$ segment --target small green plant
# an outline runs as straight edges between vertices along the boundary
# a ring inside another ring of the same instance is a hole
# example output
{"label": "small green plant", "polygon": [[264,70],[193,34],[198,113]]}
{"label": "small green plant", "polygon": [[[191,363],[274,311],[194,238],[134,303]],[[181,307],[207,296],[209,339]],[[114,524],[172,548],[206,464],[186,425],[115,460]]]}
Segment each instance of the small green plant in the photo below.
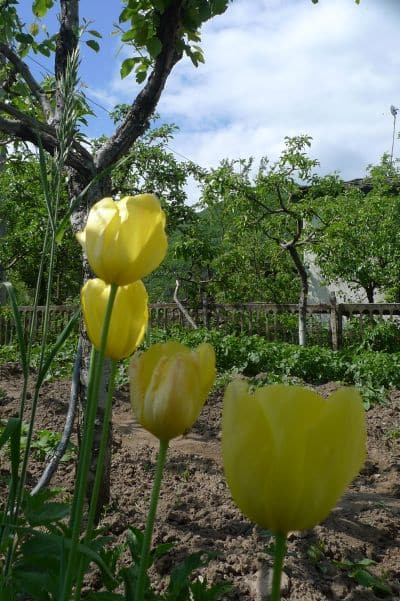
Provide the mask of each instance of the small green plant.
{"label": "small green plant", "polygon": [[334,564],[341,569],[345,571],[348,576],[353,580],[364,587],[372,589],[374,593],[381,597],[385,597],[391,595],[392,593],[391,587],[388,585],[383,577],[376,576],[371,573],[368,568],[376,564],[372,559],[364,558],[359,561],[345,560],[339,561],[335,561]]}
{"label": "small green plant", "polygon": [[[34,434],[31,444],[32,452],[35,458],[40,461],[43,461],[50,457],[55,451],[61,439],[61,433],[52,431],[47,429],[43,429]],[[23,422],[21,426],[20,450],[21,456],[25,451],[29,427],[27,423]],[[61,461],[66,462],[70,461],[76,457],[76,446],[70,441],[68,444],[67,449],[61,460]],[[6,421],[0,423],[0,437],[6,427]],[[9,444],[6,444],[4,448],[6,453],[10,454]]]}
{"label": "small green plant", "polygon": [[400,440],[400,426],[397,427],[395,427],[388,429],[384,435],[385,440],[390,441]]}
{"label": "small green plant", "polygon": [[[32,443],[31,447],[38,459],[43,461],[50,457],[55,451],[62,437],[61,433],[48,430],[49,429],[43,429],[37,433]],[[71,461],[76,455],[76,447],[70,440],[61,461],[66,462]]]}
{"label": "small green plant", "polygon": [[307,555],[310,560],[317,566],[321,561],[325,559],[325,546],[322,540],[318,540],[309,546],[307,550]]}

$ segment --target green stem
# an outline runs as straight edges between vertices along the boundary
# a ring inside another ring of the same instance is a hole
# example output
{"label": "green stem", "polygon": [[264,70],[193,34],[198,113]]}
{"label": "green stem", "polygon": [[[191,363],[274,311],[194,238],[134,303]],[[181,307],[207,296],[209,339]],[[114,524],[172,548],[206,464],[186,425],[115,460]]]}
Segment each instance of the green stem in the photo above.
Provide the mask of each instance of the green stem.
{"label": "green stem", "polygon": [[281,578],[284,560],[286,552],[287,546],[287,534],[277,533],[275,536],[275,542],[274,563],[273,572],[272,587],[271,592],[270,601],[279,601],[280,599]]}
{"label": "green stem", "polygon": [[[96,515],[99,493],[101,484],[109,434],[109,428],[112,411],[112,404],[116,373],[117,371],[117,362],[112,360],[111,367],[111,371],[108,391],[103,421],[103,426],[96,468],[96,472],[89,509],[89,511],[86,528],[85,543],[89,542],[91,538]],[[75,593],[75,599],[79,601],[84,574],[83,569],[83,563],[81,559]]]}
{"label": "green stem", "polygon": [[151,497],[149,510],[147,518],[146,525],[142,547],[141,554],[138,577],[136,588],[135,601],[142,601],[144,597],[145,579],[148,567],[150,549],[160,490],[163,473],[165,464],[169,441],[160,441],[159,451],[158,455],[156,469]]}
{"label": "green stem", "polygon": [[76,574],[77,554],[83,514],[84,504],[91,458],[99,391],[103,369],[104,355],[113,306],[118,287],[116,284],[111,284],[108,302],[103,324],[99,352],[92,354],[89,375],[86,414],[84,420],[84,435],[82,439],[77,472],[77,479],[72,506],[70,525],[71,529],[71,545],[64,580],[63,594],[60,601],[69,601],[73,585],[74,574]]}

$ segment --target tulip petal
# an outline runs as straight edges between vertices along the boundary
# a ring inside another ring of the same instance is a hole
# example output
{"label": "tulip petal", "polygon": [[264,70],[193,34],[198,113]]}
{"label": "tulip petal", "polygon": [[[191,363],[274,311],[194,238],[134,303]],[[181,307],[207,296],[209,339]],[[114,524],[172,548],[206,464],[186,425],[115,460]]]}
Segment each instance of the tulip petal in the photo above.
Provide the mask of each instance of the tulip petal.
{"label": "tulip petal", "polygon": [[154,345],[144,353],[136,353],[132,359],[129,371],[132,408],[139,423],[150,432],[161,440],[168,440],[180,435],[191,427],[200,413],[213,382],[211,375],[215,373],[215,355],[211,345],[203,345],[192,351],[180,343],[172,341],[167,343]]}
{"label": "tulip petal", "polygon": [[[131,264],[130,276],[139,279],[147,275],[151,272],[161,263],[165,256],[167,249],[167,239],[165,233],[165,215],[161,208],[157,197],[151,194],[144,194],[133,197],[127,197],[126,202],[127,218],[121,221],[120,238],[122,246],[128,250],[129,263]],[[132,222],[136,225],[134,236],[132,236]]]}
{"label": "tulip petal", "polygon": [[94,205],[90,211],[85,229],[77,235],[78,240],[85,250],[89,263],[95,274],[108,283],[115,283],[121,286],[129,284],[140,279],[155,269],[165,257],[167,246],[167,240],[165,232],[165,215],[156,196],[149,194],[125,197],[115,203],[112,198],[105,198]]}
{"label": "tulip petal", "polygon": [[[143,339],[148,321],[147,293],[143,283],[139,281],[132,284],[118,288],[111,317],[108,336],[105,351],[105,356],[117,360],[131,355]],[[88,280],[81,291],[81,301],[85,323],[89,338],[96,349],[100,349],[101,333],[111,287],[100,278]]]}
{"label": "tulip petal", "polygon": [[[360,396],[356,390],[351,388],[342,389],[335,392],[325,401],[326,405],[325,410],[310,432],[305,453],[305,463],[310,467],[305,474],[303,485],[303,505],[298,505],[298,515],[294,518],[297,524],[302,522],[301,529],[322,521],[336,504],[343,492],[360,470],[365,460],[366,448],[366,434],[365,417]],[[326,478],[327,465],[329,468],[329,479]],[[323,488],[319,485],[321,481],[325,482]]]}
{"label": "tulip petal", "polygon": [[232,382],[225,391],[222,432],[222,445],[225,475],[233,497],[239,507],[251,520],[272,531],[285,533],[289,531],[311,527],[326,517],[346,487],[359,470],[363,462],[365,454],[365,418],[360,398],[354,390],[344,389],[335,393],[328,401],[305,387],[275,385],[257,389],[255,394],[250,394],[244,382]]}

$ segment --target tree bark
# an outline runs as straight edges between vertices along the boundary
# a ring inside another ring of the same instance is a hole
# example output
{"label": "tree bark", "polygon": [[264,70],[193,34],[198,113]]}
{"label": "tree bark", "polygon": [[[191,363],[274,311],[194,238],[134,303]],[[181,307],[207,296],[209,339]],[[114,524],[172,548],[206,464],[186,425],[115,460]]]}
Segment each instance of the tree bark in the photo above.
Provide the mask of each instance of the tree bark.
{"label": "tree bark", "polygon": [[374,295],[375,289],[374,285],[367,285],[365,288],[366,293],[368,302],[370,303],[374,303]]}
{"label": "tree bark", "polygon": [[291,257],[300,278],[301,286],[299,301],[299,308],[298,312],[299,322],[298,326],[299,344],[301,346],[305,346],[307,339],[307,310],[309,286],[308,283],[308,274],[296,247],[290,245],[287,249]]}

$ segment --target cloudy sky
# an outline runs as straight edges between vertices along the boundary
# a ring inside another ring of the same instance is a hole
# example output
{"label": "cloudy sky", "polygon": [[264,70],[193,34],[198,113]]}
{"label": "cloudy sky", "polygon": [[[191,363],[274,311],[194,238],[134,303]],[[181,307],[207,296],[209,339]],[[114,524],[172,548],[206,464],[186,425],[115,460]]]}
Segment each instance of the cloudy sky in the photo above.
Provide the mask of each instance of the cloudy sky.
{"label": "cloudy sky", "polygon": [[[358,7],[353,0],[320,0],[316,6],[309,0],[234,0],[227,12],[204,26],[202,40],[206,63],[195,70],[187,58],[176,66],[169,80],[158,109],[164,121],[177,123],[180,130],[171,144],[174,150],[204,167],[216,166],[223,157],[236,158],[269,156],[272,160],[278,156],[285,136],[308,134],[313,137],[312,156],[319,159],[322,173],[337,171],[346,179],[364,176],[367,164],[379,161],[380,156],[391,148],[393,120],[389,105],[400,106],[400,54],[397,40],[400,23],[400,0],[362,0]],[[94,106],[99,119],[91,121],[89,134],[112,133],[112,126],[104,109],[111,109],[115,103],[131,101],[137,89],[133,76],[120,80],[119,69],[125,51],[120,51],[117,38],[110,36],[111,22],[117,19],[119,3],[86,0],[82,5],[82,16],[95,21],[92,26],[103,33],[102,49],[98,56],[88,50],[84,52],[82,75],[88,96],[103,107]],[[400,155],[400,140],[395,147],[395,154]]]}

